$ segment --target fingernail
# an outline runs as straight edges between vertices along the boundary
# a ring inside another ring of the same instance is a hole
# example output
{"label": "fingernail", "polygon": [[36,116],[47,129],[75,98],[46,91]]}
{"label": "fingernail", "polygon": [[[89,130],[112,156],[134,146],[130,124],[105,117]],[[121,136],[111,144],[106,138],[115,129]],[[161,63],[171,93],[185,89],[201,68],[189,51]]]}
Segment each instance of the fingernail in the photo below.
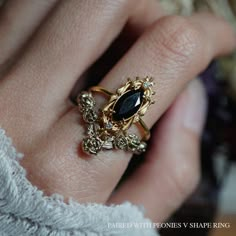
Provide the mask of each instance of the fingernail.
{"label": "fingernail", "polygon": [[188,86],[186,92],[186,96],[185,98],[187,99],[186,104],[183,121],[185,127],[190,130],[200,135],[203,129],[205,122],[207,106],[207,101],[206,94],[205,90],[201,81],[197,79],[191,81]]}

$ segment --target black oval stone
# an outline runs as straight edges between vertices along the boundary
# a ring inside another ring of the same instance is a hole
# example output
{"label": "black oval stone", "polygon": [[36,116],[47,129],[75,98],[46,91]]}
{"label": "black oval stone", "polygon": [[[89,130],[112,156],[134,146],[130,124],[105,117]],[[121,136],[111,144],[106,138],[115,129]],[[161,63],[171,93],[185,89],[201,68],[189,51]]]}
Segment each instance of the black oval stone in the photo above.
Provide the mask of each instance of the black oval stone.
{"label": "black oval stone", "polygon": [[131,117],[138,111],[142,104],[144,91],[141,89],[137,90],[132,90],[128,92],[121,96],[115,104],[113,110],[116,112],[114,113],[113,114],[113,119],[117,121],[124,120],[122,119],[127,119]]}

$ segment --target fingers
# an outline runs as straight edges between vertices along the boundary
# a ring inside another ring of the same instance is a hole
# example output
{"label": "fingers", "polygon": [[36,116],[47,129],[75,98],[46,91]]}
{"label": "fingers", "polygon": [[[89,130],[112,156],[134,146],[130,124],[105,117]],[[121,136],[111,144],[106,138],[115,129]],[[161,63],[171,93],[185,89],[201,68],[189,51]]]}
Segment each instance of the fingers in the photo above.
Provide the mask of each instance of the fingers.
{"label": "fingers", "polygon": [[[212,58],[222,54],[227,54],[235,48],[236,44],[236,38],[233,31],[227,23],[221,19],[208,14],[200,14],[189,18],[185,18],[177,16],[171,16],[165,17],[156,22],[139,40],[127,54],[118,64],[106,77],[101,84],[112,91],[121,85],[121,83],[126,81],[126,76],[132,77],[149,75],[155,78],[156,86],[156,96],[157,104],[151,108],[151,113],[160,114],[162,110],[166,108],[177,92],[181,90],[186,82],[191,78],[202,71],[208,64]],[[151,124],[157,117],[157,115],[153,116],[149,113],[148,117],[153,117]]]}
{"label": "fingers", "polygon": [[[223,17],[215,16],[204,12],[200,14],[201,15],[196,14],[191,17],[191,20],[193,24],[197,27],[201,27],[203,31],[203,35],[205,35],[206,39],[208,38],[210,46],[208,46],[210,55],[213,55],[213,57],[216,57],[224,55],[231,53],[235,49],[236,41],[236,34],[232,27],[225,21]],[[205,22],[210,25],[207,27]],[[217,38],[218,36],[218,40],[213,40]],[[225,35],[221,35],[224,34],[225,32]]]}
{"label": "fingers", "polygon": [[3,67],[10,59],[23,45],[30,36],[34,31],[51,8],[55,4],[56,0],[44,0],[40,1],[34,0],[7,0],[1,9],[0,14],[0,46],[1,50],[0,57],[0,72],[4,69]]}
{"label": "fingers", "polygon": [[171,103],[176,96],[183,88],[188,81],[206,68],[210,61],[216,56],[228,53],[234,49],[236,45],[236,38],[234,33],[230,26],[222,19],[209,14],[199,14],[189,18],[185,18],[177,16],[173,16],[165,17],[156,22],[138,41],[124,57],[102,81],[101,86],[108,88],[108,90],[113,91],[126,81],[125,75],[132,77],[148,75],[154,77],[156,95],[154,97],[155,103],[149,110],[143,119],[150,128]]}
{"label": "fingers", "polygon": [[[14,123],[19,133],[17,135],[19,137],[19,142],[28,142],[24,139],[32,139],[31,132],[34,135],[39,132],[44,134],[53,123],[66,112],[71,105],[68,100],[69,93],[78,77],[103,51],[119,33],[123,26],[130,20],[133,27],[137,26],[140,30],[144,25],[154,21],[158,15],[154,14],[156,1],[152,0],[148,1],[150,5],[145,1],[140,1],[138,5],[135,0],[125,0],[113,1],[101,0],[82,1],[73,0],[69,1],[61,1],[53,11],[48,19],[38,32],[33,39],[32,43],[21,59],[14,66],[7,75],[1,82],[1,96],[6,98],[0,105],[2,110],[7,110],[9,114],[13,114],[17,112],[19,106],[17,101],[21,101],[21,112],[16,113],[17,119]],[[9,120],[2,120],[2,124],[6,127]],[[28,135],[23,132],[25,125]],[[10,97],[8,95],[10,91],[14,91]],[[17,133],[9,130],[8,133]]]}
{"label": "fingers", "polygon": [[65,103],[74,84],[80,75],[100,56],[122,29],[124,25],[128,22],[139,30],[149,23],[154,21],[158,16],[156,8],[158,4],[153,0],[145,1],[143,0],[138,3],[133,0],[121,0],[117,1],[99,0],[85,0],[81,1],[75,0],[69,1],[61,1],[59,5],[55,8],[51,16],[48,20],[38,32],[29,48],[20,61],[7,77],[8,81],[17,77],[17,81],[12,84],[8,83],[11,89],[18,88],[19,84],[26,83],[31,88],[31,94],[23,89],[21,92],[30,96],[37,92],[39,98],[46,99],[49,109],[60,106]]}
{"label": "fingers", "polygon": [[[17,88],[18,95],[26,105],[22,110],[29,109],[14,123],[22,123],[29,117],[35,129],[40,130],[40,135],[43,145],[32,146],[35,154],[33,160],[28,152],[22,163],[29,173],[29,180],[49,194],[55,192],[61,193],[65,196],[73,197],[81,202],[92,201],[105,202],[119,179],[125,165],[120,165],[121,169],[117,168],[117,172],[109,171],[110,167],[99,158],[94,160],[78,159],[78,147],[83,131],[83,126],[78,124],[79,118],[77,108],[65,115],[59,115],[54,111],[59,107],[61,111],[65,111],[63,96],[67,97],[75,81],[79,75],[92,61],[96,59],[117,35],[125,24],[129,24],[129,28],[136,31],[136,35],[141,34],[147,26],[151,24],[163,13],[159,11],[157,1],[136,1],[61,1],[64,3],[56,9],[52,17],[40,32],[28,52],[23,58],[23,62],[16,66],[11,76],[18,79],[7,78],[5,88]],[[56,124],[50,125],[50,135],[45,137],[45,127],[47,123],[44,118],[56,114]],[[103,182],[108,173],[112,177]],[[76,127],[77,133],[67,128]],[[38,116],[31,117],[37,112]],[[117,158],[116,163],[121,162]],[[23,83],[26,87],[21,86]]]}
{"label": "fingers", "polygon": [[[101,83],[101,85],[111,91],[114,91],[118,88],[126,81],[126,77],[130,77],[150,75],[154,77],[156,84],[154,91],[156,91],[155,103],[147,112],[143,118],[148,126],[152,126],[173,101],[176,96],[184,87],[186,83],[198,73],[203,70],[214,56],[232,50],[235,45],[235,39],[233,33],[227,23],[217,18],[214,23],[213,20],[206,24],[211,16],[205,15],[199,15],[192,20],[173,16],[162,19],[153,25],[137,42],[104,79]],[[123,151],[105,151],[98,154],[96,158],[92,158],[84,170],[91,174],[96,181],[96,189],[102,189],[106,186],[102,196],[108,196],[119,180],[126,168],[128,164],[131,154]],[[64,116],[57,125],[67,132],[58,131],[57,136],[61,136],[61,140],[66,140],[66,142],[79,144],[82,140],[85,129],[83,122],[78,124],[78,114],[77,107]],[[80,159],[77,161],[81,167],[85,161],[81,152],[79,152]],[[216,29],[212,24],[217,24],[220,29]],[[222,42],[222,45],[217,45],[216,41]],[[221,39],[223,34],[226,39]],[[199,21],[197,24],[196,19]]]}
{"label": "fingers", "polygon": [[135,204],[142,205],[145,207],[146,215],[151,218],[154,222],[161,222],[167,219],[193,190],[198,182],[200,173],[199,172],[199,139],[204,123],[206,104],[206,97],[202,86],[199,81],[192,81],[177,100],[158,125],[153,134],[151,144],[144,163],[129,177],[111,197],[108,202],[111,203],[120,203],[128,200]]}

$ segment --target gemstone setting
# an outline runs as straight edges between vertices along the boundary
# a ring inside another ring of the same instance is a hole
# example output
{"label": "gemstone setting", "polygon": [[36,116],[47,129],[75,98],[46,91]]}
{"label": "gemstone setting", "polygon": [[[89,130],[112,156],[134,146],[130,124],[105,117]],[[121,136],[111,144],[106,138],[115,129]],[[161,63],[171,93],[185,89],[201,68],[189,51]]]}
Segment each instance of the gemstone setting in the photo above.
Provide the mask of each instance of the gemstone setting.
{"label": "gemstone setting", "polygon": [[131,90],[125,93],[118,99],[113,108],[114,112],[112,116],[114,121],[119,121],[128,119],[136,114],[141,106],[142,106],[144,91],[145,90],[139,89],[137,90]]}
{"label": "gemstone setting", "polygon": [[[96,154],[103,150],[119,149],[132,152],[137,154],[145,152],[147,145],[145,141],[149,139],[150,135],[150,132],[142,119],[150,105],[154,103],[151,97],[155,94],[151,88],[154,84],[153,79],[149,77],[143,78],[136,77],[135,80],[127,79],[127,82],[113,93],[99,86],[91,87],[88,92],[82,92],[77,98],[79,108],[82,114],[83,119],[87,125],[86,137],[83,139],[82,146],[83,151],[89,154]],[[92,92],[98,92],[110,97],[106,105],[101,109],[96,109],[95,102]],[[136,134],[128,133],[128,130],[132,124],[136,124],[139,123],[139,128],[143,128],[143,135],[140,139]]]}

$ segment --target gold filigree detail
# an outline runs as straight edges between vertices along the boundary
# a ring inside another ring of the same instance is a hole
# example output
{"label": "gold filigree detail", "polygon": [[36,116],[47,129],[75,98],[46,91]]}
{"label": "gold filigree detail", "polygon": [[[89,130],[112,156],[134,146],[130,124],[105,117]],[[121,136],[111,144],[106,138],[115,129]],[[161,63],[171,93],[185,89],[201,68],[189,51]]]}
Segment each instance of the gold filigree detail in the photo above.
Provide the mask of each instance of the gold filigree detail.
{"label": "gold filigree detail", "polygon": [[[143,141],[148,140],[150,133],[145,123],[143,122],[142,117],[153,102],[151,98],[154,93],[152,90],[153,82],[153,78],[147,77],[143,79],[137,78],[134,80],[129,79],[122,87],[118,88],[114,94],[101,87],[97,86],[90,88],[90,92],[82,92],[78,97],[78,105],[84,121],[88,124],[87,137],[83,139],[82,147],[84,151],[90,154],[96,154],[103,149],[120,149],[137,153],[145,152],[147,144]],[[141,100],[141,104],[137,111],[128,118],[120,120],[116,120],[112,117],[115,112],[115,105],[123,95],[131,91],[135,91],[136,90],[141,90],[143,95]],[[109,101],[98,114],[95,108],[96,104],[91,92],[98,92],[109,96]],[[131,125],[137,123],[144,129],[144,135],[141,140],[136,134],[126,134]]]}

